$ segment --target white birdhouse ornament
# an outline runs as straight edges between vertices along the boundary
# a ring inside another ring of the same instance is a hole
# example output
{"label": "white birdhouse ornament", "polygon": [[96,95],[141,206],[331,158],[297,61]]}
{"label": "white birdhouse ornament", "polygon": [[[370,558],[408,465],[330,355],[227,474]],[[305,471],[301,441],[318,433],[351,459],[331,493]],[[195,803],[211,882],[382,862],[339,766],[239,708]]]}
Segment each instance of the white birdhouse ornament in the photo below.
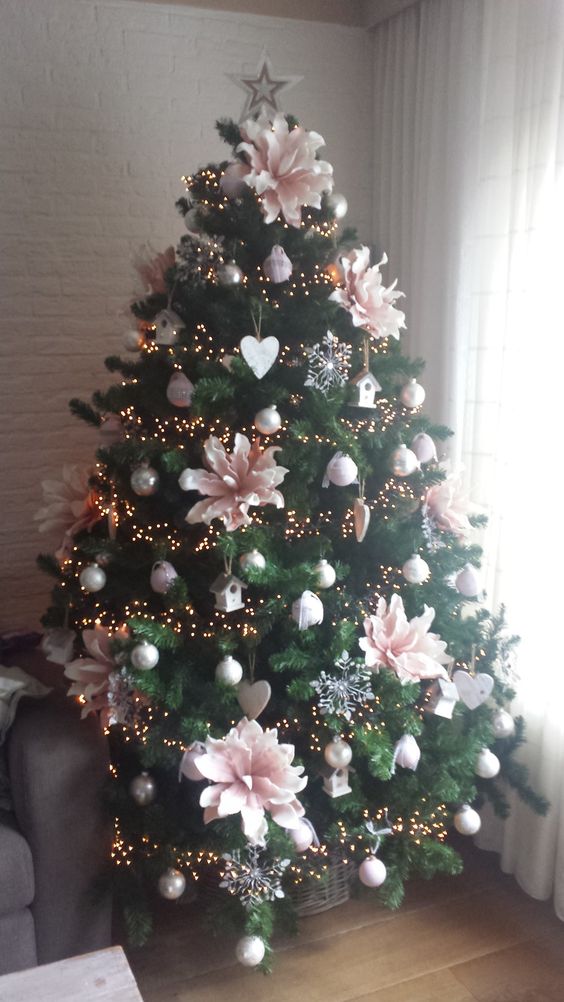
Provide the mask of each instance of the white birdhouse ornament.
{"label": "white birdhouse ornament", "polygon": [[458,691],[456,685],[449,680],[443,679],[437,679],[432,684],[429,690],[429,697],[424,706],[425,711],[447,719],[451,719],[455,705],[459,698]]}
{"label": "white birdhouse ornament", "polygon": [[230,612],[244,608],[242,590],[247,588],[247,585],[234,575],[222,573],[214,580],[209,590],[215,595],[215,608],[221,611]]}
{"label": "white birdhouse ornament", "polygon": [[375,394],[383,389],[375,377],[369,370],[365,369],[350,380],[350,385],[353,386],[355,391],[354,398],[349,402],[350,406],[361,408],[375,408]]}
{"label": "white birdhouse ornament", "polygon": [[154,321],[155,329],[155,340],[158,345],[169,346],[174,345],[178,338],[178,332],[184,325],[180,317],[172,309],[165,309],[156,316]]}
{"label": "white birdhouse ornament", "polygon": [[342,768],[333,770],[329,774],[324,776],[323,783],[324,792],[333,799],[346,795],[352,792],[349,782],[349,770],[346,766]]}

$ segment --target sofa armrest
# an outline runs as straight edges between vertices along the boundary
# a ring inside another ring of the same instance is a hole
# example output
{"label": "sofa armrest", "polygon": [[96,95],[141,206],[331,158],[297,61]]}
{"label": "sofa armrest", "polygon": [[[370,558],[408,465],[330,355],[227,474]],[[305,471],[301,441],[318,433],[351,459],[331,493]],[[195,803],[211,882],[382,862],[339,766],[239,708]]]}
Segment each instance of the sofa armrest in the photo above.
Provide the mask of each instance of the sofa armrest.
{"label": "sofa armrest", "polygon": [[9,738],[8,755],[11,789],[17,821],[30,846],[34,864],[36,893],[32,908],[36,930],[38,962],[46,963],[109,946],[111,939],[111,906],[109,894],[102,894],[96,885],[108,856],[111,832],[102,802],[102,790],[108,774],[108,748],[97,719],[80,720],[79,705],[63,697],[52,696],[42,701],[22,701]]}

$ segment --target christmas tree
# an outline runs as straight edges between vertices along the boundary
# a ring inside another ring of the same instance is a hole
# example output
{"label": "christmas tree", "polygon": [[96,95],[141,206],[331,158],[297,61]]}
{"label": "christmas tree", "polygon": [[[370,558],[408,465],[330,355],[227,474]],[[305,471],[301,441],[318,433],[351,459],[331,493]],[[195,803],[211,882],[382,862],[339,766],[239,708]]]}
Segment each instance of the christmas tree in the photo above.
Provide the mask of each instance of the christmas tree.
{"label": "christmas tree", "polygon": [[279,113],[272,120],[220,121],[216,127],[234,154],[185,178],[186,196],[177,203],[188,230],[178,246],[139,266],[148,294],[131,307],[136,321],[125,339],[129,357],[109,357],[105,365],[120,378],[108,391],[70,404],[74,414],[100,428],[101,444],[93,470],[66,469],[63,483],[48,483],[44,526],[65,525],[58,557],[39,560],[57,578],[44,647],[64,668],[84,714],[97,713],[109,736],[112,760],[108,797],[115,820],[112,876],[132,940],[140,942],[149,934],[155,895],[174,900],[204,885],[216,890],[201,899],[241,936],[236,953],[243,964],[268,966],[272,931],[291,920],[304,888],[323,888],[338,868],[392,908],[400,905],[408,877],[460,872],[461,859],[448,840],[449,828],[473,835],[481,823],[473,803],[489,796],[500,813],[508,811],[503,787],[493,782],[497,772],[538,810],[544,808],[512,754],[523,738],[523,724],[509,716],[511,653],[515,640],[479,601],[481,550],[472,537],[484,518],[471,512],[456,478],[436,456],[450,431],[429,421],[423,412],[422,363],[402,355],[402,293],[382,278],[388,259],[374,263],[351,229],[338,232],[347,201],[333,190],[333,167],[318,156],[324,139]]}

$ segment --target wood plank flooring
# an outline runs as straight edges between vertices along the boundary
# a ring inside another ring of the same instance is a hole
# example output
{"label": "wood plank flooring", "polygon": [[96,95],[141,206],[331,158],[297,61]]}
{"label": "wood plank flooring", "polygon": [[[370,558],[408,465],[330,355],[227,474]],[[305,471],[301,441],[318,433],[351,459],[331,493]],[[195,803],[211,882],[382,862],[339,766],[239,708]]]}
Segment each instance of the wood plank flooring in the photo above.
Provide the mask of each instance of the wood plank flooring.
{"label": "wood plank flooring", "polygon": [[198,922],[197,905],[167,907],[153,939],[142,951],[129,951],[129,959],[145,1002],[373,1002],[504,1002],[564,1002],[564,924],[555,917],[550,903],[530,900],[512,879],[500,873],[495,856],[470,848],[463,876],[411,883],[403,908],[391,913],[376,904],[369,894],[323,914],[301,920],[299,938],[277,942],[274,972],[270,978],[239,967],[233,956],[234,942],[222,942],[206,935]]}

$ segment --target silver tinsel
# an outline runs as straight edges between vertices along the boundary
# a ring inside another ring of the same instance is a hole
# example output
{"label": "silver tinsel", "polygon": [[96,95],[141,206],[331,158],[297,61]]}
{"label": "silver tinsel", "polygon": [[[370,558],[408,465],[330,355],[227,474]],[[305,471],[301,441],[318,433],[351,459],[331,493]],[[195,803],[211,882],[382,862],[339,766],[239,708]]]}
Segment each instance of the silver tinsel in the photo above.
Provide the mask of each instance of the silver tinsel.
{"label": "silver tinsel", "polygon": [[340,715],[349,721],[356,707],[375,699],[370,685],[371,673],[364,665],[355,662],[345,650],[335,664],[335,668],[339,670],[340,675],[331,675],[323,671],[317,680],[311,683],[319,698],[317,702],[322,715],[333,714]]}
{"label": "silver tinsel", "polygon": [[219,886],[227,889],[230,894],[238,897],[245,908],[250,908],[264,901],[274,901],[285,896],[281,886],[281,878],[290,863],[290,859],[261,859],[262,851],[258,846],[249,846],[245,851],[237,850],[223,855],[224,864],[223,878]]}
{"label": "silver tinsel", "polygon": [[351,346],[343,342],[339,342],[335,335],[328,331],[322,342],[314,345],[309,351],[308,373],[304,386],[309,386],[319,390],[326,395],[333,386],[342,386],[347,381],[350,364]]}
{"label": "silver tinsel", "polygon": [[122,669],[111,672],[108,678],[108,700],[109,712],[108,721],[109,725],[118,724],[131,725],[135,719],[138,708],[135,698],[131,680],[126,669]]}

